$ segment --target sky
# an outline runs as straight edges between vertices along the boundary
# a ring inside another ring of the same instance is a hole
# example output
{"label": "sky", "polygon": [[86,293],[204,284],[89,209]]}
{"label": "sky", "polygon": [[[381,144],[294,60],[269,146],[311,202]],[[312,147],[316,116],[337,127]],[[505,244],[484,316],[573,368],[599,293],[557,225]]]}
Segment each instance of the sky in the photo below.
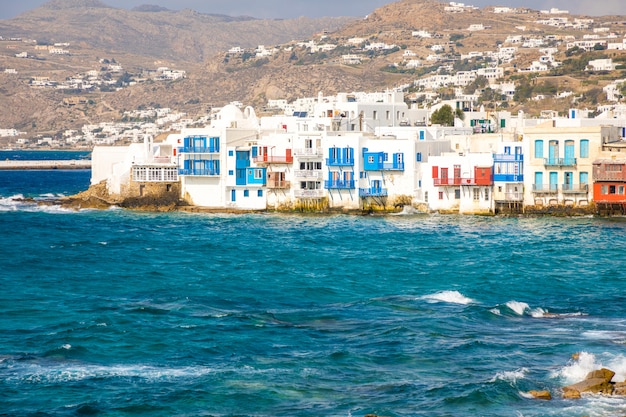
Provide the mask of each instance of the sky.
{"label": "sky", "polygon": [[[346,0],[342,1],[332,0],[181,0],[102,0],[102,2],[112,7],[129,9],[136,6],[146,4],[158,5],[172,10],[191,9],[204,13],[224,14],[232,16],[249,16],[257,18],[293,18],[303,16],[314,18],[328,16],[364,16],[379,7],[392,2],[391,0]],[[604,15],[626,15],[626,0],[456,0],[456,2],[479,7],[496,6],[525,7],[538,10],[556,8],[569,11],[573,14],[579,14],[595,16]],[[21,13],[37,7],[49,0],[0,0],[0,19],[8,19],[16,16]]]}

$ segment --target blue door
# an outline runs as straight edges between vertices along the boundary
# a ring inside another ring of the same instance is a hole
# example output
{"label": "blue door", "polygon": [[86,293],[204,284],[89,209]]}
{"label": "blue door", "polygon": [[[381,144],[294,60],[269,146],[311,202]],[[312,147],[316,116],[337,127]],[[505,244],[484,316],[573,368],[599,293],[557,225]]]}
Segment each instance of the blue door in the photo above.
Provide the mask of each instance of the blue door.
{"label": "blue door", "polygon": [[565,155],[565,165],[574,165],[575,158],[574,147],[574,141],[569,140],[565,142],[564,157]]}
{"label": "blue door", "polygon": [[539,191],[543,190],[543,172],[535,172],[535,190]]}
{"label": "blue door", "polygon": [[558,188],[558,172],[550,172],[550,190],[552,191],[556,191]]}
{"label": "blue door", "polygon": [[231,201],[234,202],[236,201],[236,190],[231,190]]}
{"label": "blue door", "polygon": [[553,165],[553,164],[557,163],[557,160],[559,156],[559,150],[558,141],[549,141],[549,154],[548,159],[549,157],[549,164]]}

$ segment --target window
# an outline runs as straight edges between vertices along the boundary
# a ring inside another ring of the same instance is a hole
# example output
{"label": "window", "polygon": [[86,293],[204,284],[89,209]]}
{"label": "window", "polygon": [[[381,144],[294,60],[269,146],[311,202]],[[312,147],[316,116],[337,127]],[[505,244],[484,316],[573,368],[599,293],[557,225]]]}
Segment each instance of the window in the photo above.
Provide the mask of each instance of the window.
{"label": "window", "polygon": [[263,170],[261,169],[255,169],[254,172],[254,179],[262,179],[263,177]]}
{"label": "window", "polygon": [[485,201],[489,201],[489,188],[485,188],[484,191],[484,199]]}
{"label": "window", "polygon": [[371,117],[375,120],[377,120],[378,116],[377,118],[378,114],[377,116],[377,111],[373,111],[373,117]]}
{"label": "window", "polygon": [[428,191],[425,191],[424,194],[424,200],[427,204],[428,202]]}
{"label": "window", "polygon": [[259,197],[263,197],[263,190],[258,190],[257,192],[257,196]]}
{"label": "window", "polygon": [[244,194],[243,192],[244,197],[249,197],[249,190],[244,190]]}
{"label": "window", "polygon": [[441,190],[439,193],[439,200],[443,200],[443,193]]}
{"label": "window", "polygon": [[456,188],[458,189],[455,189],[455,199],[458,199],[456,200],[460,199],[460,189]]}
{"label": "window", "polygon": [[543,144],[543,140],[536,140],[535,143],[535,149],[534,153],[535,158],[543,158],[544,156]]}
{"label": "window", "polygon": [[420,152],[419,151],[416,155],[416,160],[417,162],[421,162],[422,160],[422,153]]}
{"label": "window", "polygon": [[580,142],[580,157],[583,158],[588,158],[589,156],[589,140],[586,139],[582,139]]}
{"label": "window", "polygon": [[615,194],[616,192],[616,186],[614,185],[610,185],[609,188],[609,194]]}
{"label": "window", "polygon": [[234,175],[234,171],[233,170],[229,170],[228,173],[229,177],[230,176]]}
{"label": "window", "polygon": [[374,156],[368,156],[368,162],[369,164],[373,164],[374,162]]}
{"label": "window", "polygon": [[363,171],[361,171],[360,174],[360,178],[362,179],[366,179],[367,177],[367,172]]}
{"label": "window", "polygon": [[601,194],[606,195],[608,194],[608,186],[604,185],[602,186],[601,187]]}
{"label": "window", "polygon": [[228,156],[232,157],[234,155],[233,150],[229,150],[228,152]]}
{"label": "window", "polygon": [[311,139],[305,139],[305,147],[306,149],[310,149],[313,148],[313,140]]}
{"label": "window", "polygon": [[480,190],[478,188],[474,188],[473,191],[473,201],[479,201],[480,197]]}
{"label": "window", "polygon": [[505,146],[504,149],[504,153],[505,155],[509,155],[511,154],[511,150],[510,146]]}

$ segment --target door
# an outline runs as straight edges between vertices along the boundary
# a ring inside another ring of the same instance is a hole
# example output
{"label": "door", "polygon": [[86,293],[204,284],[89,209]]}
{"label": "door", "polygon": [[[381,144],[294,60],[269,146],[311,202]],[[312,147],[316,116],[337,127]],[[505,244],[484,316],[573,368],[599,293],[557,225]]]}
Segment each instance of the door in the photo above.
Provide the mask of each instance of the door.
{"label": "door", "polygon": [[568,190],[572,190],[573,188],[572,180],[573,176],[572,172],[565,172],[564,175],[564,182],[563,189],[564,191]]}
{"label": "door", "polygon": [[574,142],[575,141],[569,140],[565,142],[565,147],[564,152],[565,162],[564,160],[565,165],[574,165],[575,163]]}
{"label": "door", "polygon": [[558,172],[550,172],[549,176],[550,180],[550,191],[557,191],[558,189]]}
{"label": "door", "polygon": [[448,168],[441,168],[441,184],[446,185],[448,184]]}
{"label": "door", "polygon": [[537,191],[542,191],[543,189],[543,172],[535,172],[535,178],[534,189]]}
{"label": "door", "polygon": [[556,164],[559,156],[559,148],[558,141],[553,140],[549,142],[549,164],[552,165]]}

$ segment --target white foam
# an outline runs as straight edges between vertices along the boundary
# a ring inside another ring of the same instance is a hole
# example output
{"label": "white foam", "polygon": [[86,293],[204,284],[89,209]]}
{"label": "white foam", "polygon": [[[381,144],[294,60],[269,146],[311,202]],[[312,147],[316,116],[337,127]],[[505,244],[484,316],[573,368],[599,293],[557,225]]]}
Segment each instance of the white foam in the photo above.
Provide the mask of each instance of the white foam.
{"label": "white foam", "polygon": [[149,382],[160,380],[171,380],[193,378],[201,377],[212,372],[212,368],[202,367],[162,368],[152,366],[130,365],[121,365],[107,366],[72,364],[58,365],[34,364],[20,370],[13,367],[13,371],[18,371],[15,376],[7,378],[7,380],[23,380],[33,383],[49,383],[70,382],[96,378],[136,378],[143,379]]}
{"label": "white foam", "polygon": [[523,302],[520,302],[512,300],[513,301],[510,301],[505,304],[507,307],[518,315],[523,315],[527,310],[531,310],[528,304]]}
{"label": "white foam", "polygon": [[514,371],[506,371],[498,372],[495,376],[490,382],[494,382],[498,380],[501,380],[515,383],[517,380],[525,378],[525,377],[528,372],[528,368],[521,368]]}
{"label": "white foam", "polygon": [[611,369],[615,374],[612,381],[624,381],[626,378],[626,358],[623,354],[617,355],[611,355],[605,352],[601,358],[591,353],[583,351],[579,353],[578,358],[569,363],[561,369],[554,372],[552,377],[563,378],[567,384],[575,383],[584,380],[589,372],[603,368]]}
{"label": "white foam", "polygon": [[421,298],[429,302],[435,303],[436,302],[444,302],[449,303],[466,305],[474,302],[474,300],[465,296],[458,291],[454,290],[455,291],[442,291],[432,294],[424,296]]}

